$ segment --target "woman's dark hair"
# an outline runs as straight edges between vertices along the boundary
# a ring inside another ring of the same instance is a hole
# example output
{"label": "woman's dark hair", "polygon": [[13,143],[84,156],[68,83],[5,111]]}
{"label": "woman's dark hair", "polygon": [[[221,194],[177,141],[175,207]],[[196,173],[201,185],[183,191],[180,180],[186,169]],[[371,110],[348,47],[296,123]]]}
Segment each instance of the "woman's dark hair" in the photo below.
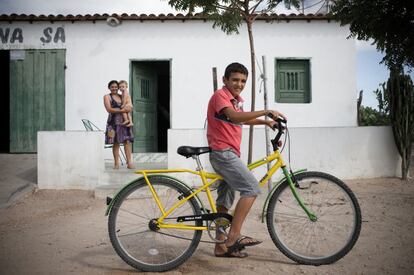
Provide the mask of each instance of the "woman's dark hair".
{"label": "woman's dark hair", "polygon": [[116,83],[118,87],[119,85],[118,81],[114,80],[111,80],[108,84],[108,89],[109,89],[111,85],[115,83],[115,85]]}
{"label": "woman's dark hair", "polygon": [[224,77],[228,80],[232,72],[233,73],[240,73],[245,75],[248,76],[248,72],[247,68],[243,65],[239,63],[235,62],[230,64],[226,67]]}

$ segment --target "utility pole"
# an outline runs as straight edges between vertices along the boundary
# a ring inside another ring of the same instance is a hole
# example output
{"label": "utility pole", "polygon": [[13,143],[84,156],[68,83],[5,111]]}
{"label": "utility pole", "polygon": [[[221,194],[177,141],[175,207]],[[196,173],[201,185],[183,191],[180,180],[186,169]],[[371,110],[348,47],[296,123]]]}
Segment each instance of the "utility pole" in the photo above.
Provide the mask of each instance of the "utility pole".
{"label": "utility pole", "polygon": [[[268,108],[267,88],[266,66],[266,61],[265,56],[262,56],[263,72],[264,73],[260,76],[263,80],[264,88],[264,107],[266,111]],[[269,131],[268,127],[265,126],[265,131],[266,151],[266,156],[270,155],[270,150],[271,152],[270,146]],[[272,178],[269,178],[268,183],[268,191],[270,192],[272,189]],[[267,163],[267,170],[270,170],[271,166],[271,163]],[[269,119],[266,115],[264,120],[268,120]]]}

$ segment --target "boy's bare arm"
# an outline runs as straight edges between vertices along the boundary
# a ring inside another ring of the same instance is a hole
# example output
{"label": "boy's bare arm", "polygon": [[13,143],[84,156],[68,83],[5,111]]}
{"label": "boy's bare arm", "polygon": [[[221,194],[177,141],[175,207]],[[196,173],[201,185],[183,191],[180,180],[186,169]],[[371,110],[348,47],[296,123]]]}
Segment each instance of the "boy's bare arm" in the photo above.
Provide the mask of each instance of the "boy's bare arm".
{"label": "boy's bare arm", "polygon": [[277,111],[273,110],[265,110],[250,112],[236,112],[234,109],[230,108],[225,108],[224,107],[223,112],[232,122],[239,123],[244,123],[250,125],[255,125],[266,124],[264,120],[257,120],[258,117],[265,116],[271,113],[275,117],[282,117],[286,119],[286,117],[281,113]]}
{"label": "boy's bare arm", "polygon": [[272,119],[265,120],[263,119],[254,119],[246,122],[243,124],[250,125],[266,125],[271,128],[277,123]]}

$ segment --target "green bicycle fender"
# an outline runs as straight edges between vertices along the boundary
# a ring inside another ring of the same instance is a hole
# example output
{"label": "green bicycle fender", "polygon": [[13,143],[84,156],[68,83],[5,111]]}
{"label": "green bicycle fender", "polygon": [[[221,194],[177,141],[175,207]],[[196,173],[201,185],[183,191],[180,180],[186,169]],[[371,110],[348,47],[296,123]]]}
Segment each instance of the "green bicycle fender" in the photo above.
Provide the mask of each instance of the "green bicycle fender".
{"label": "green bicycle fender", "polygon": [[[270,199],[273,194],[279,185],[283,183],[286,179],[286,176],[283,176],[273,187],[269,193],[267,197],[263,206],[261,218],[261,222],[264,223],[264,218],[266,215],[267,210],[269,202]],[[294,171],[293,174],[296,175],[303,173],[307,171],[307,169],[299,169],[301,170]]]}
{"label": "green bicycle fender", "polygon": [[[140,177],[140,178],[135,179],[127,184],[121,188],[111,200],[107,207],[105,214],[105,216],[108,216],[112,208],[115,201],[115,200],[123,190],[127,188],[131,185],[140,180],[144,179],[144,177]],[[179,184],[183,187],[187,189],[188,191],[192,192],[192,189],[186,184],[180,180],[171,176],[166,175],[162,174],[157,174],[159,175],[150,175],[146,176],[149,178],[156,177],[161,177],[168,178]],[[197,195],[195,197],[199,203],[199,205],[203,208],[201,209],[205,209],[204,204]]]}

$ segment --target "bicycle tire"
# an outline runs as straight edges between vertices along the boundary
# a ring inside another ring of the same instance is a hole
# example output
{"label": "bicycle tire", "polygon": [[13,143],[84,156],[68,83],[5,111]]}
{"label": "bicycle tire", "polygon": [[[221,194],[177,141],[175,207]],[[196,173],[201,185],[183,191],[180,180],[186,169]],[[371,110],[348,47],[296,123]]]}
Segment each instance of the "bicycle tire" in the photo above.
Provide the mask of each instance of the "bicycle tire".
{"label": "bicycle tire", "polygon": [[[196,230],[162,229],[155,231],[150,230],[149,225],[150,221],[161,216],[161,212],[152,196],[149,188],[144,179],[139,179],[133,184],[124,189],[120,193],[115,199],[113,206],[109,214],[108,225],[109,236],[113,247],[117,254],[129,265],[139,270],[149,272],[161,272],[173,269],[180,265],[190,258],[196,249],[201,239],[202,231]],[[188,195],[191,191],[184,186],[166,177],[158,176],[151,178],[151,184],[158,194],[161,202],[167,209],[179,200]],[[187,215],[197,215],[201,214],[200,208],[195,198],[192,198],[174,211],[174,216]],[[198,220],[186,224],[201,226],[203,221]],[[178,238],[162,234],[163,233],[178,236]]]}
{"label": "bicycle tire", "polygon": [[334,263],[346,255],[355,244],[359,236],[361,228],[361,211],[356,197],[346,184],[334,176],[319,172],[305,172],[295,176],[301,188],[296,188],[305,205],[317,216],[317,221],[312,222],[294,197],[286,180],[276,188],[269,202],[266,214],[267,227],[274,244],[286,256],[299,264],[314,265],[322,265]]}

